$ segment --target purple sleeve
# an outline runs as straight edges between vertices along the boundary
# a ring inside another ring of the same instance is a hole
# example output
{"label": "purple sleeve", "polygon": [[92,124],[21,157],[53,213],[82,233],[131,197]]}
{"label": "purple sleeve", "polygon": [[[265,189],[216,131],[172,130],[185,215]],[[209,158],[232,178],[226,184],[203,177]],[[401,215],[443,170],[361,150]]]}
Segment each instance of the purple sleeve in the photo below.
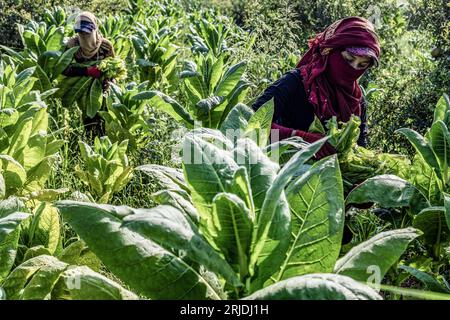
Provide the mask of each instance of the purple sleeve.
{"label": "purple sleeve", "polygon": [[271,125],[272,130],[278,130],[278,136],[279,140],[282,140],[291,137],[293,130],[294,129],[284,127],[275,123],[272,123],[272,127]]}

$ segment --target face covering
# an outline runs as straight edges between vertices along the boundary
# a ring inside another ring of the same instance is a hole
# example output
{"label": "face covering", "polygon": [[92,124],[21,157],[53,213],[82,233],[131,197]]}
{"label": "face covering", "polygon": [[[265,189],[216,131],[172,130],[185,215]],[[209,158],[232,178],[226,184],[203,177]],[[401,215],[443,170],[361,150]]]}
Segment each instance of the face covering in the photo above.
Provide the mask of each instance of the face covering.
{"label": "face covering", "polygon": [[330,82],[343,87],[352,87],[356,80],[364,73],[366,69],[355,69],[346,61],[342,55],[341,51],[337,50],[329,54],[328,62],[327,67],[325,72]]}
{"label": "face covering", "polygon": [[365,47],[370,49],[378,62],[380,54],[380,45],[373,25],[366,19],[359,17],[349,17],[337,21],[308,41],[309,49],[302,57],[297,65],[302,77],[302,81],[308,97],[308,101],[312,104],[319,119],[323,121],[335,116],[341,121],[348,121],[352,114],[361,115],[360,103],[362,94],[357,82],[358,78],[363,74],[365,70],[358,70],[349,65],[341,55],[341,51],[349,47]]}
{"label": "face covering", "polygon": [[96,54],[98,50],[97,47],[98,42],[97,41],[97,35],[95,31],[92,32],[88,34],[79,33],[78,35],[81,49],[82,49],[83,55],[87,58],[89,58]]}
{"label": "face covering", "polygon": [[81,49],[82,56],[87,59],[91,58],[96,55],[102,43],[102,37],[98,30],[95,16],[89,12],[82,12],[78,17],[76,23],[77,25],[81,25],[81,21],[86,21],[92,23],[96,28],[90,33],[78,33],[78,37]]}

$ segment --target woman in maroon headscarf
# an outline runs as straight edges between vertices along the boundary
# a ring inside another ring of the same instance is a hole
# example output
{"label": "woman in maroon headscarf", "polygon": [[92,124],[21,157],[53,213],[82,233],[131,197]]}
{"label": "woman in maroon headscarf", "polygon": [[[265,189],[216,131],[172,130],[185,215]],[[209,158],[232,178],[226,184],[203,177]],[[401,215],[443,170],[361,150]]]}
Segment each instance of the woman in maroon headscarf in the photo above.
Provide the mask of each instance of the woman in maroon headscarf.
{"label": "woman in maroon headscarf", "polygon": [[[373,26],[368,20],[358,17],[350,17],[336,21],[313,39],[309,40],[309,49],[302,58],[295,69],[285,74],[266,89],[262,96],[258,98],[252,106],[255,111],[267,101],[274,97],[275,108],[272,129],[279,129],[279,138],[283,139],[296,135],[311,143],[323,137],[319,134],[307,132],[316,115],[323,123],[335,115],[338,121],[347,122],[353,113],[361,118],[360,136],[357,143],[362,146],[366,145],[367,128],[366,123],[366,106],[359,87],[357,80],[368,69],[373,66],[378,66],[380,51],[379,41]],[[318,159],[336,152],[327,142],[316,155]]]}

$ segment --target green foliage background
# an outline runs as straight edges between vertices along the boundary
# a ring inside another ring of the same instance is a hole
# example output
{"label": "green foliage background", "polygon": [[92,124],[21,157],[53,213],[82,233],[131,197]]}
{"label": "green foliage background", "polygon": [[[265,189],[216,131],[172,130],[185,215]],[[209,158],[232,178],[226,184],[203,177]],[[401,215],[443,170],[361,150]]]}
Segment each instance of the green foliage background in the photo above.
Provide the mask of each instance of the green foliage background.
{"label": "green foliage background", "polygon": [[25,24],[31,20],[40,21],[45,9],[50,9],[55,6],[62,6],[68,14],[76,12],[80,10],[90,10],[97,13],[112,13],[119,12],[126,9],[128,5],[128,0],[109,1],[99,0],[53,0],[49,1],[43,0],[0,0],[0,44],[15,48],[21,48],[22,46],[16,24]]}
{"label": "green foliage background", "polygon": [[[212,0],[197,0],[193,1],[182,1],[188,10],[194,10],[198,7],[214,7],[231,17],[241,26],[257,37],[251,52],[242,50],[234,54],[250,59],[249,77],[257,86],[252,91],[253,98],[262,92],[265,86],[278,78],[281,74],[294,67],[302,52],[307,51],[307,40],[336,20],[347,16],[358,15],[372,20],[376,25],[382,44],[381,66],[362,77],[360,84],[365,88],[376,88],[381,89],[368,97],[369,105],[370,146],[386,152],[394,151],[403,152],[412,151],[404,139],[393,132],[399,127],[408,126],[423,133],[431,122],[431,111],[435,102],[443,92],[448,92],[449,84],[448,70],[449,58],[448,24],[449,8],[446,0],[384,0],[380,1],[358,0],[331,1],[327,0],[310,1],[298,0],[228,0],[224,1]],[[21,44],[15,23],[24,23],[32,19],[38,20],[45,9],[59,4],[71,13],[81,9],[91,10],[99,15],[124,11],[136,1],[123,0],[111,2],[100,0],[82,0],[24,1],[4,0],[0,2],[0,43],[7,46],[19,48]],[[433,58],[432,52],[438,55]]]}

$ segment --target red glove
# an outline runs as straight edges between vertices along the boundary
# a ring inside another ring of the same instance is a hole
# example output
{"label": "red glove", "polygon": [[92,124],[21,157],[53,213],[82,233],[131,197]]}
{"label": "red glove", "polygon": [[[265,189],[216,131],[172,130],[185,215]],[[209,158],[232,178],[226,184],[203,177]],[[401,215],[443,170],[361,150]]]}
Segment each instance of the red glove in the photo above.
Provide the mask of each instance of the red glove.
{"label": "red glove", "polygon": [[101,74],[102,74],[100,70],[96,67],[98,66],[92,66],[87,68],[87,75],[92,77],[95,78],[100,78]]}
{"label": "red glove", "polygon": [[[300,137],[307,142],[312,143],[324,137],[325,136],[319,133],[311,133],[299,130],[295,130],[295,135]],[[321,148],[315,155],[315,159],[320,159],[330,155],[336,153],[336,150],[327,142],[325,142],[325,143]]]}

